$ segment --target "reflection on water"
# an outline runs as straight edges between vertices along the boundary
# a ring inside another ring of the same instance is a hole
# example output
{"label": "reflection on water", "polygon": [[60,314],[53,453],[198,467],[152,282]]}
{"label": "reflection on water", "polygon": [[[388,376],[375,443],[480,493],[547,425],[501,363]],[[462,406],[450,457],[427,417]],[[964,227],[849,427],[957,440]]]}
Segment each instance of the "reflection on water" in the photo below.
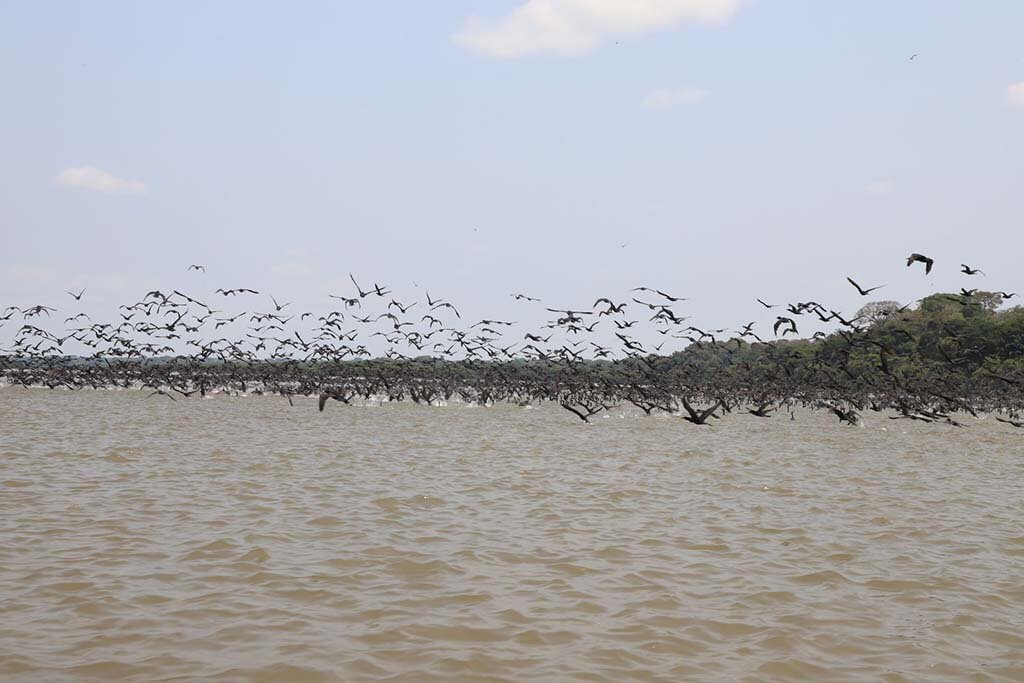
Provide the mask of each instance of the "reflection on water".
{"label": "reflection on water", "polygon": [[175,402],[134,392],[73,392],[0,388],[0,679],[7,681],[663,680],[1024,681],[1024,435],[991,420],[969,421],[969,429],[896,421],[869,412],[864,428],[842,428],[824,414],[765,420],[736,415],[703,429],[677,419],[614,415],[588,426],[556,407],[331,406],[321,415],[312,399],[220,397]]}

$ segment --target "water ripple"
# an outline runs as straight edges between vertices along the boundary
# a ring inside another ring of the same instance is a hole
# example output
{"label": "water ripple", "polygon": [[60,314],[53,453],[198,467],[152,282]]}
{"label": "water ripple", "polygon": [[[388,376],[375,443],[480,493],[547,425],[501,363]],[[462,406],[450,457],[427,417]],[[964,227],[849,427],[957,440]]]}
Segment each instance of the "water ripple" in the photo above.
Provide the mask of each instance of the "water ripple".
{"label": "water ripple", "polygon": [[320,415],[313,401],[217,396],[205,401],[147,402],[134,392],[61,392],[0,388],[0,586],[5,614],[0,626],[0,679],[7,681],[517,681],[521,680],[656,681],[1024,681],[1024,541],[1019,483],[1024,477],[1024,446],[1019,436],[980,418],[961,430],[869,418],[863,429],[841,429],[821,415],[800,415],[796,422],[727,416],[712,428],[694,428],[677,419],[611,419],[581,426],[556,409],[429,407],[391,402],[373,410],[340,407]]}

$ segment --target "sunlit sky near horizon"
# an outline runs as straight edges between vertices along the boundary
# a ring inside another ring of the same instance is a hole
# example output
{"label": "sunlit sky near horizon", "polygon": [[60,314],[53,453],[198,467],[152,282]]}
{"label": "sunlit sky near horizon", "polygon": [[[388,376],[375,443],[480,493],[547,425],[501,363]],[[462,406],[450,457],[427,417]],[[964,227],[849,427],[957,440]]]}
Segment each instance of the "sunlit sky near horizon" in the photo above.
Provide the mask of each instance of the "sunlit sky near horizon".
{"label": "sunlit sky near horizon", "polygon": [[[71,303],[62,290],[85,287],[92,305],[114,307],[161,286],[211,293],[215,287],[252,287],[306,307],[327,306],[327,293],[352,293],[349,271],[362,281],[387,283],[406,301],[430,291],[460,304],[469,316],[518,316],[512,292],[525,292],[555,306],[588,307],[598,295],[620,298],[641,284],[691,298],[681,310],[708,327],[774,318],[754,298],[783,302],[814,299],[850,312],[865,302],[844,279],[848,274],[865,286],[887,285],[874,296],[902,301],[968,286],[1024,292],[1024,2],[933,0],[838,2],[767,0],[451,0],[444,2],[0,2],[0,149],[0,309],[10,305]],[[911,250],[936,258],[933,274],[903,265]],[[981,267],[988,277],[969,279],[959,273],[960,262]],[[192,263],[206,265],[207,273],[186,272]]]}

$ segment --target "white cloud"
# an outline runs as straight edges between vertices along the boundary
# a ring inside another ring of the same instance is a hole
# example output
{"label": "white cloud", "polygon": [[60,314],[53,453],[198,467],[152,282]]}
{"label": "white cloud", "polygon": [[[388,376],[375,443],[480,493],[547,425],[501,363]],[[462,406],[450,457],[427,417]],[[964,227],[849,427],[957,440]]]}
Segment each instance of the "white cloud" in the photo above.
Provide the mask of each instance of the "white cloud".
{"label": "white cloud", "polygon": [[606,36],[644,32],[671,26],[685,20],[708,22],[724,21],[731,17],[738,7],[740,0],[528,0],[504,18],[492,21],[473,16],[454,38],[460,44],[492,56],[510,58],[535,53],[578,54],[594,49]]}
{"label": "white cloud", "polygon": [[706,95],[705,91],[695,88],[686,87],[675,89],[658,89],[650,93],[643,98],[642,103],[643,107],[656,109],[671,107],[679,105],[696,103],[704,99]]}
{"label": "white cloud", "polygon": [[62,170],[55,178],[56,183],[65,187],[76,188],[108,193],[143,194],[147,193],[149,188],[144,182],[138,180],[122,179],[100,169],[92,167],[76,167]]}
{"label": "white cloud", "polygon": [[1014,108],[1019,109],[1024,109],[1024,82],[1018,82],[1007,87],[1006,92],[1006,98],[1009,105]]}

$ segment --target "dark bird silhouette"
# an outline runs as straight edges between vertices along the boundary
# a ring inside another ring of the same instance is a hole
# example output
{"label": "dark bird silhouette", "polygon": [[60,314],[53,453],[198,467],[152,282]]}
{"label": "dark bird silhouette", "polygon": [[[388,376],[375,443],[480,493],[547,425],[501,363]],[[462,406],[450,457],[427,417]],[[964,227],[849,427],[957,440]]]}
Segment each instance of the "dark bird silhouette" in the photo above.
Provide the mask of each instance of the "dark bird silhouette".
{"label": "dark bird silhouette", "polygon": [[798,334],[796,323],[792,318],[781,316],[777,316],[777,320],[773,326],[773,330],[777,337],[780,326],[787,324],[791,326],[783,331],[783,337],[788,333]]}
{"label": "dark bird silhouette", "polygon": [[540,299],[531,297],[524,294],[518,293],[520,294],[515,294],[509,295],[518,300],[524,300],[528,301],[537,302],[541,301]]}
{"label": "dark bird silhouette", "polygon": [[206,270],[205,266],[196,264],[194,264],[189,266],[187,270],[190,271],[194,270],[199,271],[206,272]]}
{"label": "dark bird silhouette", "polygon": [[452,310],[457,318],[461,319],[461,316],[459,312],[451,303],[444,301],[438,301],[431,306],[430,310],[433,311],[439,308],[448,308]]}
{"label": "dark bird silhouette", "polygon": [[860,286],[851,278],[847,277],[848,282],[856,288],[860,295],[865,296],[869,295],[872,292],[885,286],[886,285],[882,285],[865,289]]}
{"label": "dark bird silhouette", "polygon": [[174,401],[176,400],[174,396],[167,392],[161,389],[158,389],[147,396],[147,398],[158,395],[166,396],[167,397]]}
{"label": "dark bird silhouette", "polygon": [[393,307],[397,307],[403,315],[407,313],[408,310],[417,305],[418,301],[411,304],[405,305],[398,301],[392,299],[388,306],[389,311]]}
{"label": "dark bird silhouette", "polygon": [[748,413],[760,418],[770,418],[775,409],[770,404],[763,404],[759,405],[754,408],[749,408]]}
{"label": "dark bird silhouette", "polygon": [[578,316],[585,315],[592,315],[592,311],[582,311],[567,309],[556,309],[546,308],[547,311],[557,313],[564,313],[570,321],[579,321]]}
{"label": "dark bird silhouette", "polygon": [[978,274],[986,275],[985,273],[979,269],[975,269],[965,264],[961,264],[961,272],[967,275],[972,276]]}
{"label": "dark bird silhouette", "polygon": [[756,301],[766,308],[769,309],[779,306],[775,304],[769,304],[758,298]]}
{"label": "dark bird silhouette", "polygon": [[661,296],[665,298],[671,302],[685,301],[689,299],[680,297],[676,297],[668,294],[660,290],[655,289],[655,292]]}
{"label": "dark bird silhouette", "polygon": [[839,418],[840,423],[846,423],[854,427],[858,423],[859,415],[853,410],[846,410],[834,405],[826,403],[822,405]]}
{"label": "dark bird silhouette", "polygon": [[56,311],[57,309],[42,305],[38,305],[22,309],[17,309],[21,311],[24,318],[36,317],[44,314],[48,317],[50,317],[50,312]]}
{"label": "dark bird silhouette", "polygon": [[351,397],[345,395],[337,391],[326,391],[319,394],[318,405],[319,412],[323,412],[327,400],[332,399],[346,404],[350,404]]}
{"label": "dark bird silhouette", "polygon": [[76,301],[80,301],[82,296],[86,290],[84,287],[79,293],[75,294],[74,292],[67,290],[64,291],[72,296]]}
{"label": "dark bird silhouette", "polygon": [[718,417],[713,414],[721,406],[721,401],[717,401],[708,409],[699,411],[694,409],[690,404],[685,397],[680,397],[680,402],[689,415],[682,416],[683,419],[694,424],[703,426],[707,425],[706,420],[710,417]]}
{"label": "dark bird silhouette", "polygon": [[627,303],[615,304],[608,298],[603,297],[596,300],[594,304],[595,309],[601,303],[607,304],[607,309],[599,313],[599,316],[624,313],[624,308],[628,305]]}
{"label": "dark bird silhouette", "polygon": [[661,296],[672,302],[683,301],[688,300],[680,297],[675,297],[668,294],[660,290],[643,286],[633,288],[632,292],[633,291],[644,291],[660,295]]}
{"label": "dark bird silhouette", "polygon": [[375,292],[371,291],[373,290],[367,291],[362,290],[355,280],[353,275],[350,272],[350,279],[356,288],[360,298],[364,298]]}
{"label": "dark bird silhouette", "polygon": [[339,299],[345,303],[346,309],[355,306],[359,306],[361,309],[361,302],[360,298],[351,298],[329,294],[329,298]]}
{"label": "dark bird silhouette", "polygon": [[934,259],[918,253],[913,253],[907,257],[906,264],[908,268],[915,262],[921,262],[925,264],[925,268],[926,274],[930,273],[934,263]]}

